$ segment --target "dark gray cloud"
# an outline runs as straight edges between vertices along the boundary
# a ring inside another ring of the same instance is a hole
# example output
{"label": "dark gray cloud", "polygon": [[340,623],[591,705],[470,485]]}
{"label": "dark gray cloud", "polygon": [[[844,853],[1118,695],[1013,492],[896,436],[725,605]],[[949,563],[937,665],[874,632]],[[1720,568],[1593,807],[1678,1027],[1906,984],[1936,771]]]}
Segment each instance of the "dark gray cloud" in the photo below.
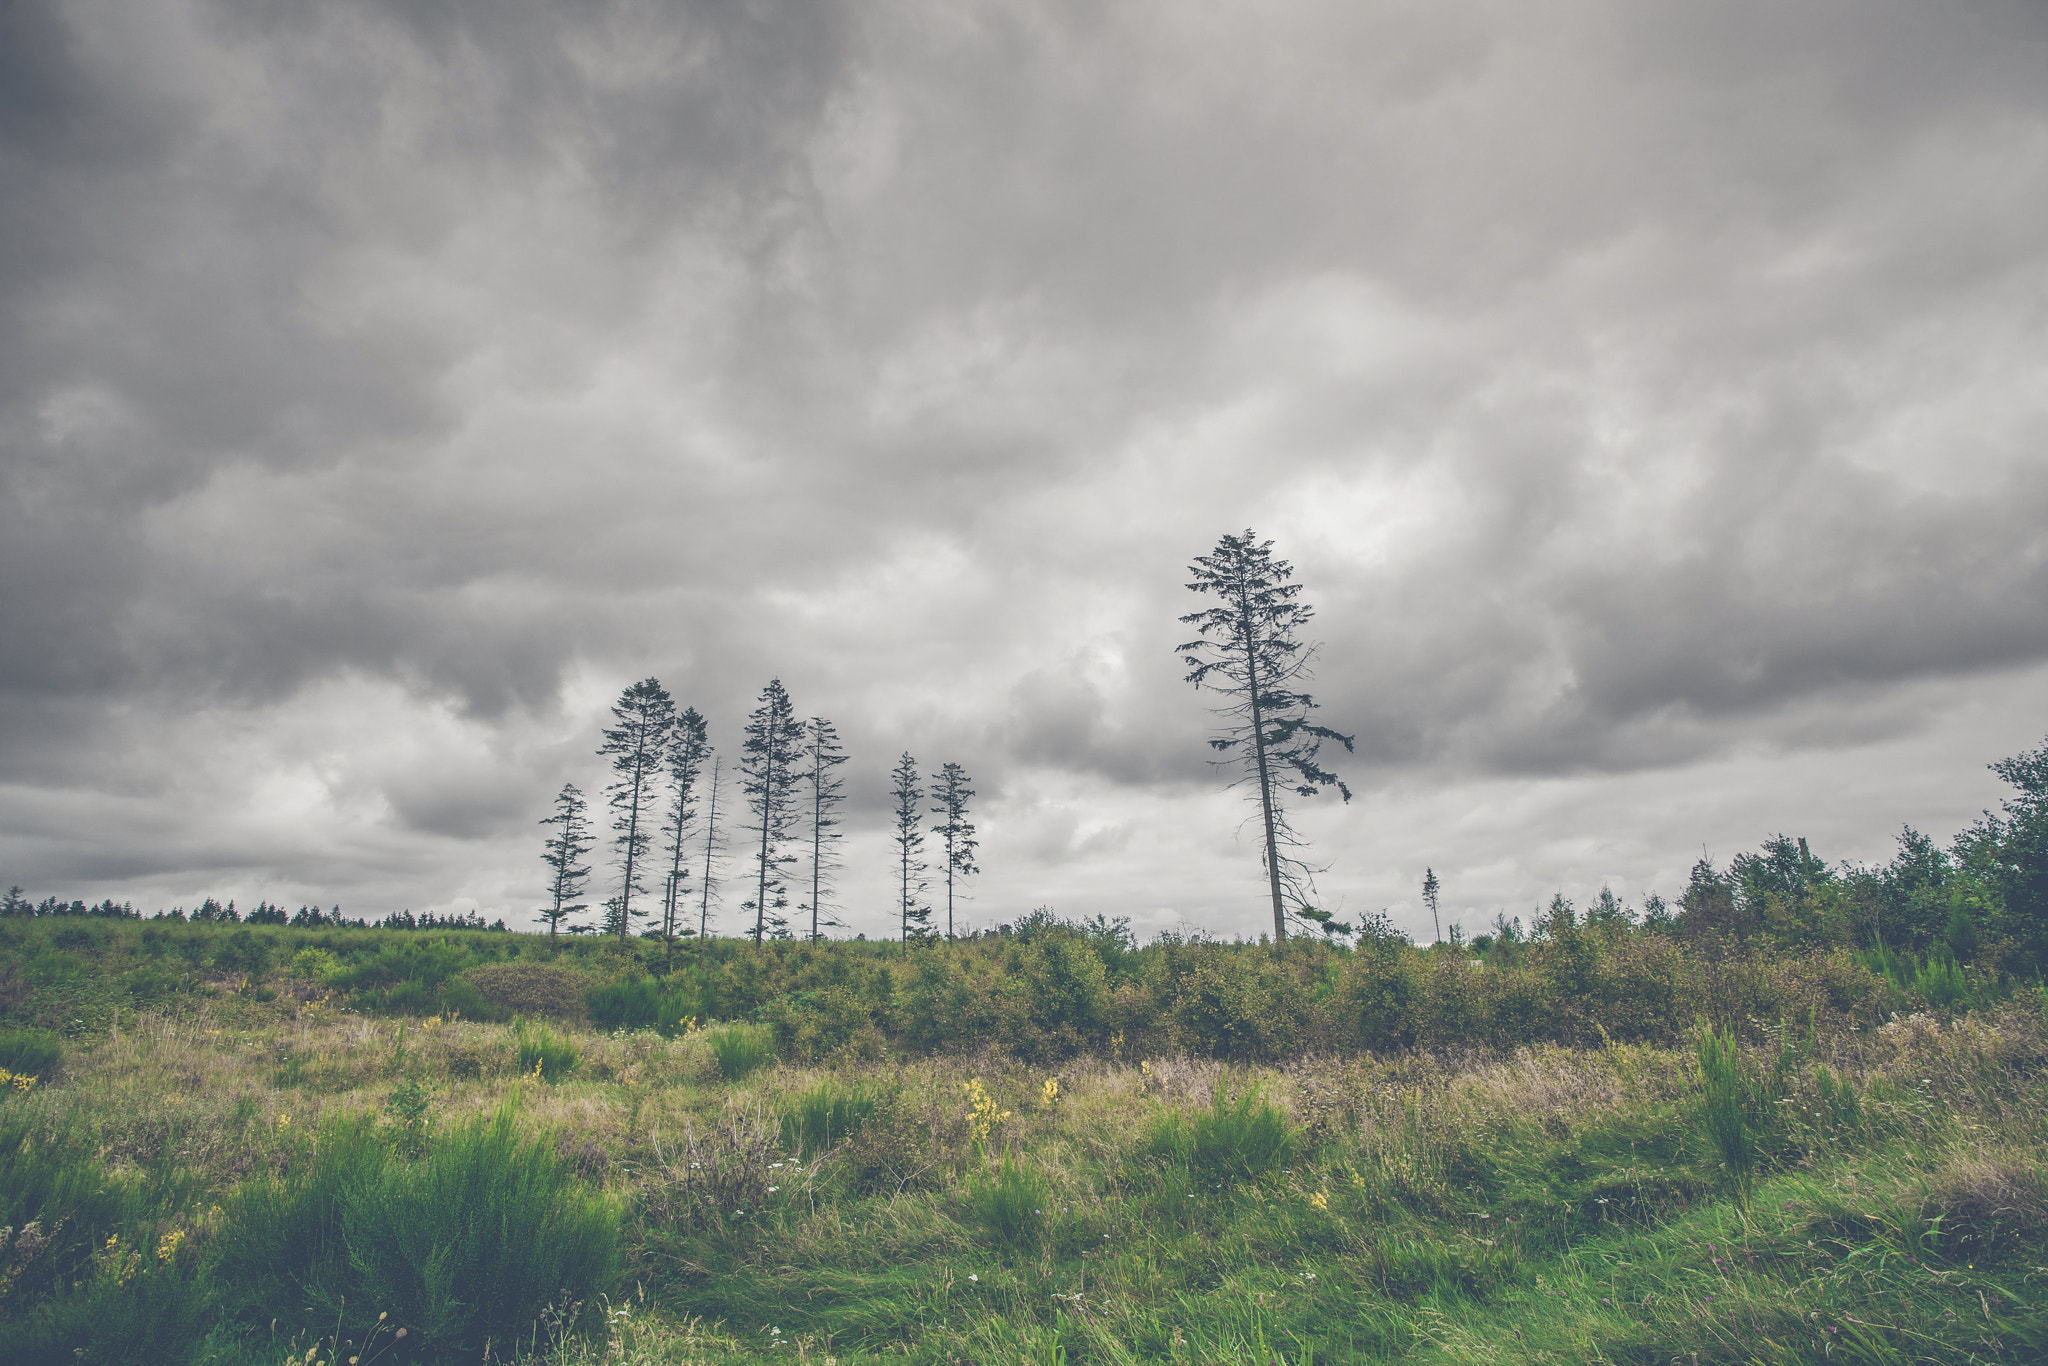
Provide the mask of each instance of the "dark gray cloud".
{"label": "dark gray cloud", "polygon": [[849,904],[869,919],[890,758],[966,761],[983,796],[989,917],[1042,901],[1234,927],[1249,857],[1202,749],[1203,702],[1179,680],[1180,569],[1225,530],[1254,526],[1297,563],[1317,607],[1326,718],[1358,736],[1355,807],[1311,816],[1342,896],[1397,906],[1424,859],[1502,904],[1609,877],[1645,888],[1713,842],[1763,838],[1780,795],[1860,857],[1901,820],[1953,825],[1988,798],[1979,764],[2039,738],[2038,678],[2048,667],[2048,415],[2038,378],[2048,306],[2048,19],[2022,0],[1937,12],[1900,3],[1280,6],[426,4],[152,4],[14,4],[0,14],[0,876],[42,888],[516,909],[531,892],[533,822],[564,778],[595,784],[595,723],[623,683],[653,673],[707,713],[728,750],[766,677],[840,724],[857,759]]}

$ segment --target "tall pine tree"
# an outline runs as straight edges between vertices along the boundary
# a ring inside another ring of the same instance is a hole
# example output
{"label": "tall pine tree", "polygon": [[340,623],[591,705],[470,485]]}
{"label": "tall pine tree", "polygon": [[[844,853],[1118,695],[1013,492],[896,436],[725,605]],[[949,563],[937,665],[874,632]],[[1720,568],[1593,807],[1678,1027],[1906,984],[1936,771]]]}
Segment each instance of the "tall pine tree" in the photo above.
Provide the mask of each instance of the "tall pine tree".
{"label": "tall pine tree", "polygon": [[702,766],[711,753],[705,720],[693,707],[681,712],[672,736],[666,763],[669,786],[662,830],[669,859],[664,889],[661,935],[671,967],[677,936],[693,933],[686,925],[679,925],[683,914],[681,906],[689,871],[684,862],[697,814],[693,803],[702,774]]}
{"label": "tall pine tree", "polygon": [[587,904],[574,900],[582,895],[591,870],[583,861],[595,846],[588,819],[587,803],[581,791],[572,783],[565,783],[555,799],[555,813],[539,823],[560,826],[559,832],[544,841],[543,861],[550,870],[552,905],[537,912],[547,923],[551,952],[555,947],[558,929],[567,917],[587,909]]}
{"label": "tall pine tree", "polygon": [[755,898],[745,905],[756,913],[754,940],[758,945],[766,936],[781,937],[787,934],[787,921],[780,913],[789,907],[783,869],[796,861],[796,855],[783,853],[783,846],[794,836],[797,818],[797,787],[802,777],[804,730],[779,679],[773,679],[762,692],[761,703],[747,721],[741,759],[743,793],[754,819],[757,889]]}
{"label": "tall pine tree", "polygon": [[955,900],[957,883],[979,871],[973,859],[977,848],[976,827],[967,818],[968,800],[976,794],[967,785],[967,774],[959,763],[947,762],[933,782],[929,795],[935,804],[930,810],[941,819],[931,829],[942,841],[946,897],[946,933],[949,941],[955,938]]}
{"label": "tall pine tree", "polygon": [[649,678],[628,686],[612,709],[615,725],[604,730],[599,755],[610,759],[614,780],[606,790],[613,817],[613,845],[620,869],[620,892],[608,900],[605,930],[626,939],[633,918],[647,913],[633,909],[632,896],[647,891],[644,882],[658,818],[658,786],[669,752],[676,716],[673,699],[656,679]]}
{"label": "tall pine tree", "polygon": [[1292,852],[1303,845],[1286,818],[1287,796],[1311,797],[1334,786],[1348,803],[1350,789],[1318,761],[1321,744],[1335,740],[1350,752],[1354,740],[1309,719],[1317,704],[1295,685],[1308,680],[1316,646],[1298,638],[1313,610],[1297,601],[1302,586],[1291,582],[1292,566],[1271,556],[1271,541],[1259,542],[1249,529],[1241,537],[1225,534],[1212,552],[1191,564],[1189,590],[1216,597],[1217,605],[1179,618],[1197,628],[1199,637],[1178,647],[1192,685],[1208,688],[1228,699],[1212,709],[1225,723],[1207,743],[1224,758],[1218,764],[1241,764],[1244,772],[1231,786],[1251,783],[1259,811],[1276,941],[1285,939],[1289,917],[1316,923],[1332,933],[1347,930],[1314,904],[1313,869]]}
{"label": "tall pine tree", "polygon": [[835,771],[849,759],[840,745],[835,726],[823,718],[814,717],[809,720],[803,750],[803,766],[809,811],[811,839],[811,881],[808,905],[811,920],[810,935],[813,942],[820,941],[825,926],[842,926],[823,910],[825,897],[832,889],[829,871],[834,862],[839,838],[837,809],[844,801],[844,781]]}
{"label": "tall pine tree", "polygon": [[920,817],[920,781],[916,760],[906,751],[891,774],[895,819],[894,839],[899,851],[899,903],[901,935],[905,943],[929,936],[932,909],[925,901],[927,866],[922,857],[924,835]]}
{"label": "tall pine tree", "polygon": [[707,804],[703,872],[700,881],[700,920],[698,931],[701,958],[703,944],[708,938],[709,923],[708,919],[709,905],[716,882],[713,871],[713,856],[718,847],[717,824],[718,804],[722,771],[722,758],[714,755],[712,772]]}

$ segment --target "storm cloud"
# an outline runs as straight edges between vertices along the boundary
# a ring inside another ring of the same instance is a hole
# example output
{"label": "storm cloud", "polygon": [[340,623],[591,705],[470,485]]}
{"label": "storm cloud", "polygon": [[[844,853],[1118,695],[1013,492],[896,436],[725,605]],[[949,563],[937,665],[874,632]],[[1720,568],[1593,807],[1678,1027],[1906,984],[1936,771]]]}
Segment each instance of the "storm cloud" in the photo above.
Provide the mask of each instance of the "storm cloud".
{"label": "storm cloud", "polygon": [[1879,858],[1902,821],[1948,834],[1998,796],[1984,763],[2039,741],[2048,718],[2048,11],[2024,0],[1768,3],[1134,4],[142,3],[14,3],[0,23],[0,882],[157,905],[209,895],[525,915],[539,895],[538,820],[563,780],[597,786],[596,727],[622,685],[652,674],[709,717],[722,752],[771,675],[847,737],[855,807],[843,898],[855,929],[890,924],[881,859],[885,771],[903,750],[974,775],[986,866],[969,918],[1003,920],[1035,904],[1234,932],[1258,926],[1257,856],[1202,742],[1209,721],[1175,656],[1188,560],[1249,525],[1294,563],[1315,608],[1322,719],[1357,738],[1351,807],[1304,811],[1333,898],[1413,919],[1425,864],[1463,915],[1614,885],[1634,896],[1786,828],[1831,857]]}

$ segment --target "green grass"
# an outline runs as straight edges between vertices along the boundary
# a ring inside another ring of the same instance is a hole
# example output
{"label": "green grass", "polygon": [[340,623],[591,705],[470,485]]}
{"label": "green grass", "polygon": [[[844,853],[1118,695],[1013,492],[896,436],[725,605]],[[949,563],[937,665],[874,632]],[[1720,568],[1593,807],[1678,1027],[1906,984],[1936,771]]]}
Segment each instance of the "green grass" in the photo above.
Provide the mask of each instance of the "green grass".
{"label": "green grass", "polygon": [[786,1108],[781,1125],[782,1148],[793,1154],[816,1157],[847,1141],[875,1115],[881,1098],[876,1087],[844,1084],[829,1079],[797,1095]]}
{"label": "green grass", "polygon": [[563,1080],[576,1070],[581,1060],[580,1051],[567,1036],[546,1024],[521,1021],[515,1025],[518,1069],[522,1076],[531,1076],[550,1083]]}
{"label": "green grass", "polygon": [[503,1344],[533,1333],[542,1308],[564,1296],[577,1303],[612,1288],[620,1263],[620,1213],[609,1200],[576,1182],[545,1133],[521,1135],[516,1124],[516,1096],[488,1115],[480,1115],[441,1138],[423,1160],[408,1163],[392,1148],[388,1135],[361,1117],[340,1117],[322,1126],[316,1142],[291,1154],[283,1175],[244,1184],[229,1203],[206,1268],[222,1290],[227,1316],[251,1327],[278,1319],[301,1337],[328,1333],[366,1343],[383,1316],[408,1329],[409,1351],[437,1358],[478,1360],[487,1339]]}
{"label": "green grass", "polygon": [[[529,1361],[1033,1363],[1722,1362],[2021,1362],[2042,1359],[2048,1304],[2036,1272],[2048,1256],[2048,1024],[2034,998],[1958,1022],[1906,1018],[1880,1031],[1774,1027],[1760,1043],[1705,1028],[1683,1049],[1636,1046],[1303,1061],[1280,1070],[1155,1055],[1144,1065],[1069,1057],[1056,1076],[995,1058],[776,1063],[758,1032],[729,1080],[718,1043],[750,1035],[732,1028],[679,1036],[455,1022],[403,1026],[311,1008],[292,1026],[238,1027],[224,1016],[149,1017],[66,1049],[50,1081],[0,1100],[0,1222],[65,1228],[0,1300],[0,1359],[268,1362],[309,1349],[395,1361]],[[577,1060],[548,1086],[528,1081],[544,1037]]]}
{"label": "green grass", "polygon": [[1050,1184],[1027,1164],[1005,1152],[1000,1159],[995,1171],[974,1179],[970,1187],[973,1207],[984,1229],[998,1242],[1015,1247],[1038,1244],[1049,1222],[1046,1211],[1054,1202]]}
{"label": "green grass", "polygon": [[740,1081],[772,1062],[774,1057],[772,1035],[765,1029],[744,1022],[705,1030],[705,1036],[722,1077],[729,1082]]}

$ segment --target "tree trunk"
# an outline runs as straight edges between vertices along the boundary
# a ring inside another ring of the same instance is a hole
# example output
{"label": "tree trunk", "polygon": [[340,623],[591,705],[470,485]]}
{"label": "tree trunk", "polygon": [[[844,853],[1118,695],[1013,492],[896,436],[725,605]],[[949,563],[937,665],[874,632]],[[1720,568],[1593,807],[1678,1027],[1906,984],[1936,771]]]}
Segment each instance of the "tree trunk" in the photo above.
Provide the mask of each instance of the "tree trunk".
{"label": "tree trunk", "polygon": [[1263,719],[1257,675],[1257,655],[1249,599],[1240,585],[1240,628],[1242,645],[1246,652],[1247,680],[1265,844],[1265,855],[1273,910],[1275,943],[1286,939],[1285,916],[1281,881],[1278,869],[1277,842],[1271,790],[1271,780],[1263,730]]}

